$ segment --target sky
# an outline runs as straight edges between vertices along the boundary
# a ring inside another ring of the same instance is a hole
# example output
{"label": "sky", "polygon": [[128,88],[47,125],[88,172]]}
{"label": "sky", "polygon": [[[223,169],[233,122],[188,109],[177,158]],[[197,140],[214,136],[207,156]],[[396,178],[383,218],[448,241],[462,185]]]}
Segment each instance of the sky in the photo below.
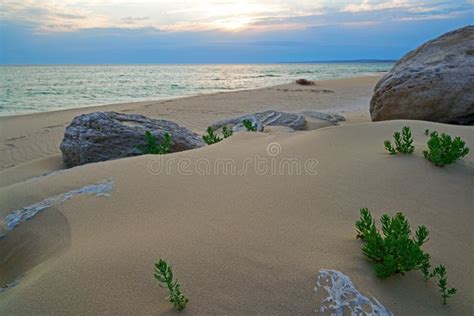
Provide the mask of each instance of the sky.
{"label": "sky", "polygon": [[0,64],[119,64],[152,63],[259,63],[366,59],[397,59],[424,42],[452,30],[474,23],[474,0],[295,0],[289,1],[259,0],[230,1],[226,0],[101,0],[0,0]]}

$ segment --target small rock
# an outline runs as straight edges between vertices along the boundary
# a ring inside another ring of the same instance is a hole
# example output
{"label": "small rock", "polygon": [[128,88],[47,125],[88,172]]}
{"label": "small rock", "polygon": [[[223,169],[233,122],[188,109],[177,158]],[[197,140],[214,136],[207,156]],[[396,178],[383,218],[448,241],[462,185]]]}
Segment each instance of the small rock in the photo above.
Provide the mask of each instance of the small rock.
{"label": "small rock", "polygon": [[321,112],[307,110],[309,111],[304,111],[300,112],[301,115],[319,119],[328,121],[332,123],[336,124],[341,121],[345,121],[344,117],[338,114],[332,114]]}
{"label": "small rock", "polygon": [[241,122],[237,124],[235,124],[232,128],[233,132],[246,131],[247,131],[247,128],[244,126],[243,121],[246,119],[250,121],[255,129],[256,132],[262,132],[264,128],[263,124],[262,123],[257,117],[253,116],[250,116],[246,118],[243,118]]}
{"label": "small rock", "polygon": [[302,78],[301,79],[297,79],[295,82],[296,84],[303,85],[315,85],[315,82],[313,81]]}
{"label": "small rock", "polygon": [[257,127],[257,131],[263,131],[264,126],[286,126],[291,128],[294,130],[304,130],[306,125],[306,121],[302,115],[293,113],[283,112],[272,110],[267,110],[267,111],[246,115],[240,117],[229,119],[224,120],[217,122],[210,127],[214,130],[218,130],[224,126],[232,127],[234,131],[246,130],[242,123],[246,119],[251,120],[253,124]]}

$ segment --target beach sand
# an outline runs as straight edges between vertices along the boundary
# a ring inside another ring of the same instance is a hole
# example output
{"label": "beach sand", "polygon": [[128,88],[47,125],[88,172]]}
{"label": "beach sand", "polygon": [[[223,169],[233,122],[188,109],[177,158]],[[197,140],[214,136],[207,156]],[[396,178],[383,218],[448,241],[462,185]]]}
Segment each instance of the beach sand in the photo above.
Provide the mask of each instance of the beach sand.
{"label": "beach sand", "polygon": [[204,133],[207,127],[218,120],[269,109],[281,110],[295,112],[302,110],[318,110],[332,112],[338,112],[347,117],[350,122],[358,122],[369,121],[368,103],[375,83],[379,80],[381,76],[367,76],[363,77],[319,82],[314,86],[304,86],[292,84],[253,90],[247,90],[203,95],[167,100],[130,103],[91,107],[35,114],[4,117],[0,117],[0,171],[11,168],[23,163],[35,161],[41,169],[54,170],[62,167],[50,160],[39,162],[40,159],[60,155],[59,146],[66,127],[75,116],[96,111],[114,111],[139,114],[171,120],[200,134]]}
{"label": "beach sand", "polygon": [[[0,285],[18,281],[17,285],[0,294],[0,315],[75,314],[166,314],[174,312],[165,298],[167,294],[153,277],[153,264],[161,257],[169,262],[190,301],[184,314],[312,314],[321,305],[321,298],[314,290],[319,269],[334,269],[350,277],[358,291],[369,298],[374,297],[396,315],[471,315],[474,307],[472,243],[474,171],[472,155],[446,168],[437,168],[421,157],[427,137],[424,133],[426,128],[464,137],[469,147],[474,148],[473,128],[415,121],[368,122],[368,101],[377,76],[322,82],[312,87],[288,86],[162,101],[73,110],[0,119],[2,143],[1,200],[0,219],[15,210],[86,185],[112,181],[113,189],[105,195],[79,195],[45,210],[11,230],[3,229],[4,238],[0,240]],[[142,156],[91,164],[38,176],[43,173],[61,169],[58,147],[65,126],[76,114],[105,109],[169,118],[200,133],[214,120],[269,108],[291,111],[308,110],[338,111],[349,119],[343,125],[292,133],[239,133],[217,144],[195,150],[160,156]],[[362,254],[360,241],[356,240],[354,224],[362,207],[368,207],[377,219],[384,213],[404,212],[414,227],[423,224],[430,230],[430,239],[424,248],[431,254],[433,264],[446,264],[450,286],[458,288],[458,294],[443,307],[434,279],[425,283],[420,272],[410,272],[383,280],[376,277],[373,267]],[[405,124],[414,130],[416,150],[412,156],[389,156],[382,143]],[[301,171],[285,169],[287,158],[301,166]],[[202,161],[211,168],[209,172],[195,166]],[[223,159],[236,169],[221,169]],[[324,88],[336,92],[297,91]],[[266,159],[264,163],[257,166],[256,159]],[[13,147],[5,147],[8,138]]]}

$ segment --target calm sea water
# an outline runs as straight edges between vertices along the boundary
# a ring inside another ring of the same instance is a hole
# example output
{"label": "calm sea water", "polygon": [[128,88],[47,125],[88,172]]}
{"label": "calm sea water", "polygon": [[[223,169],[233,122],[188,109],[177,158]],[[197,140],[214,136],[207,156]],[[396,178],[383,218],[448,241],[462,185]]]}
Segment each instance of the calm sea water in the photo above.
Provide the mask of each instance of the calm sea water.
{"label": "calm sea water", "polygon": [[153,100],[206,93],[244,89],[249,89],[288,83],[298,78],[304,78],[314,80],[334,79],[388,71],[393,65],[389,63],[361,63],[353,64],[345,63],[343,64],[271,64],[257,65],[253,64],[243,65],[108,65],[78,66],[0,66],[0,115],[8,115],[49,111],[69,108],[125,102]]}

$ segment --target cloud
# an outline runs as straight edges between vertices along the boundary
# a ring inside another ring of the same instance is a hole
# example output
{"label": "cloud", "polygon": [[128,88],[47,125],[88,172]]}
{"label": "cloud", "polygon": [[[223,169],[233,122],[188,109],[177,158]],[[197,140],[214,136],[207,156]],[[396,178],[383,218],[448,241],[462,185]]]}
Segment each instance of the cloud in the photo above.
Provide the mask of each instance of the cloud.
{"label": "cloud", "polygon": [[67,20],[76,19],[86,19],[87,17],[83,15],[76,14],[64,13],[58,12],[60,13],[55,13],[56,16],[60,18],[69,19]]}
{"label": "cloud", "polygon": [[[398,21],[394,18],[406,17],[393,10],[389,13],[391,17],[374,15],[369,12],[349,13],[340,14],[339,9],[325,10],[323,14],[315,14],[308,16],[282,18],[272,22],[272,17],[262,18],[255,23],[266,24],[292,23],[300,25],[312,25],[302,29],[279,29],[275,31],[255,32],[249,28],[238,32],[224,32],[220,30],[184,32],[160,32],[158,27],[134,26],[135,27],[86,28],[65,32],[53,32],[38,34],[31,31],[37,26],[30,23],[2,23],[0,37],[3,44],[0,54],[0,64],[47,64],[51,63],[70,64],[93,64],[116,63],[124,64],[143,63],[233,63],[365,59],[396,59],[428,40],[436,37],[446,32],[472,23],[468,15],[448,19],[430,20],[414,20]],[[127,9],[128,15],[120,13],[119,17],[142,17],[149,16],[149,19],[137,23],[155,23],[153,12],[148,15]],[[72,26],[67,24],[59,27],[67,28]]]}
{"label": "cloud", "polygon": [[410,8],[417,5],[409,0],[399,0],[381,1],[373,2],[369,0],[363,0],[361,3],[349,4],[340,11],[345,12],[354,12],[373,11],[377,11],[391,9]]}
{"label": "cloud", "polygon": [[448,1],[436,0],[424,1],[402,0],[394,0],[376,1],[364,0],[357,3],[348,4],[341,9],[341,13],[354,14],[372,14],[381,16],[381,19],[397,21],[435,20],[446,19],[454,19],[463,16],[473,15],[474,9],[469,3],[474,0],[458,1]]}
{"label": "cloud", "polygon": [[81,8],[70,8],[62,4],[56,3],[52,1],[41,2],[34,0],[14,1],[16,0],[4,0],[1,7],[2,14],[0,16],[1,20],[18,21],[32,24],[37,26],[36,31],[40,33],[60,31],[68,31],[91,27],[105,27],[111,24],[108,17],[103,15],[93,13]]}
{"label": "cloud", "polygon": [[150,19],[149,17],[125,17],[121,19],[124,23],[129,24],[135,24],[139,22],[146,21]]}
{"label": "cloud", "polygon": [[33,25],[36,33],[73,32],[88,29],[108,28],[115,29],[151,29],[170,32],[224,31],[229,32],[262,32],[306,29],[311,27],[327,25],[339,25],[347,27],[369,27],[389,21],[401,21],[455,18],[460,15],[473,14],[472,0],[358,0],[354,1],[308,0],[291,0],[285,1],[263,0],[243,0],[239,1],[219,0],[180,1],[172,0],[137,1],[111,0],[103,1],[99,0],[3,0],[0,5],[0,20]]}
{"label": "cloud", "polygon": [[458,12],[451,12],[453,13],[439,14],[435,14],[427,16],[425,15],[402,17],[397,20],[401,21],[414,21],[431,20],[435,20],[450,19],[458,17],[462,15],[462,13]]}
{"label": "cloud", "polygon": [[142,3],[130,1],[110,0],[106,1],[90,0],[4,0],[1,5],[0,19],[7,20],[29,22],[37,25],[37,32],[60,32],[100,27],[107,28],[133,28],[146,26],[171,31],[199,31],[219,29],[224,30],[240,30],[252,27],[264,30],[268,28],[261,25],[257,27],[256,22],[266,19],[280,20],[279,28],[297,24],[284,22],[284,20],[318,13],[322,7],[320,3],[310,0],[297,0],[284,3],[271,0],[253,0],[233,1],[219,0],[183,1],[166,0]]}

